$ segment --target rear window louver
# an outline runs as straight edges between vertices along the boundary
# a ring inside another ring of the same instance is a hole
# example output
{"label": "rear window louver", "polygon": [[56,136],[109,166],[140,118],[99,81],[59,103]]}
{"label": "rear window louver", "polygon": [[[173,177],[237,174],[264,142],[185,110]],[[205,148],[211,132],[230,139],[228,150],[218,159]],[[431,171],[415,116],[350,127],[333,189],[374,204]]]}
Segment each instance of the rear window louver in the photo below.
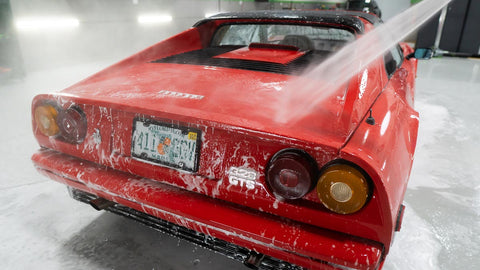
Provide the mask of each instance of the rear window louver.
{"label": "rear window louver", "polygon": [[242,47],[243,46],[222,46],[220,47],[212,47],[179,54],[167,57],[153,61],[152,63],[170,63],[196,65],[221,67],[239,69],[277,73],[298,75],[308,67],[311,63],[319,63],[325,59],[328,53],[329,52],[315,51],[311,51],[289,63],[285,64],[261,61],[237,59],[221,58],[214,58],[214,57]]}

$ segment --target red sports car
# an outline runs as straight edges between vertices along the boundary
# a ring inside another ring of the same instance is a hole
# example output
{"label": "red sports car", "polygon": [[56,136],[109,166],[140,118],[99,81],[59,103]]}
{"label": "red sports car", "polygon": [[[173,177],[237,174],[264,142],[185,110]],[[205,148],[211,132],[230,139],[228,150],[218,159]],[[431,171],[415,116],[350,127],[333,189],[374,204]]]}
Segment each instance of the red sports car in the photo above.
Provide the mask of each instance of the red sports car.
{"label": "red sports car", "polygon": [[404,207],[402,203],[413,160],[418,126],[418,115],[413,106],[417,59],[409,56],[414,51],[405,44],[396,46],[362,72],[352,75],[348,82],[331,93],[319,107],[292,123],[279,123],[271,119],[278,111],[277,97],[287,82],[298,77],[309,66],[320,62],[343,46],[373,29],[381,21],[374,15],[358,12],[336,11],[256,11],[216,15],[198,22],[194,27],[142,51],[60,92],[35,96],[32,106],[33,131],[41,147],[31,158],[39,172],[67,186],[73,198],[127,217],[241,261],[251,267],[265,269],[380,269],[391,246],[394,233],[400,229]]}

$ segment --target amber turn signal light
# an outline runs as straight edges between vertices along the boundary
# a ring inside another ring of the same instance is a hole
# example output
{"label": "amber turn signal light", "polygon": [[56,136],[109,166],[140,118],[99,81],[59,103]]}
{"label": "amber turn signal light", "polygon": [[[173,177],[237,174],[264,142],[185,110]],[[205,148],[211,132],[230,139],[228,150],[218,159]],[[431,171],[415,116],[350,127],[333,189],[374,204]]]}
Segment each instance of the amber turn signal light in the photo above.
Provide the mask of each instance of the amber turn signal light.
{"label": "amber turn signal light", "polygon": [[35,108],[34,114],[35,122],[38,128],[43,135],[48,136],[53,136],[57,135],[60,131],[56,121],[58,115],[58,111],[51,105],[42,105]]}
{"label": "amber turn signal light", "polygon": [[321,175],[317,184],[317,193],[319,198],[325,207],[334,212],[341,214],[351,214],[360,210],[367,202],[371,193],[369,184],[366,177],[357,169],[352,166],[344,164],[335,164],[327,168]]}

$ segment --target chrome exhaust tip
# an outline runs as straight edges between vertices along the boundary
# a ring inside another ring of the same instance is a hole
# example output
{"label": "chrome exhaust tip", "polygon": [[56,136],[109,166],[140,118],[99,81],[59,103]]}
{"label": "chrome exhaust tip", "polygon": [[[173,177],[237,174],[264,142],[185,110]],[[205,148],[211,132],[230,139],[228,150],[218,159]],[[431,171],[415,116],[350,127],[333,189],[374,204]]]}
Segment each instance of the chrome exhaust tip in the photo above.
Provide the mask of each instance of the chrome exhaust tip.
{"label": "chrome exhaust tip", "polygon": [[103,210],[107,208],[115,205],[115,202],[110,201],[100,197],[89,201],[89,203],[92,207],[98,211]]}
{"label": "chrome exhaust tip", "polygon": [[247,259],[243,262],[245,266],[246,266],[251,269],[258,269],[265,256],[252,250],[249,254]]}

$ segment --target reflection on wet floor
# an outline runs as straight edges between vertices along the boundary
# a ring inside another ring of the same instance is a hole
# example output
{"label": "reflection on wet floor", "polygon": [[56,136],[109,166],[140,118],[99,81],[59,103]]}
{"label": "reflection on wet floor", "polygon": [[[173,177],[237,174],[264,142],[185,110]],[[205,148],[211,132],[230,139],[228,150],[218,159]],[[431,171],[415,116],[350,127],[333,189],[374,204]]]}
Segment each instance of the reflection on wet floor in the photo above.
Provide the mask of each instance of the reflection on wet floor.
{"label": "reflection on wet floor", "polygon": [[[401,256],[409,256],[401,250],[407,250],[412,253],[422,252],[420,258],[430,261],[420,261],[412,255],[413,260],[418,263],[416,269],[425,269],[419,266],[424,266],[428,269],[474,269],[480,266],[480,181],[480,168],[478,164],[480,149],[480,123],[478,119],[480,96],[480,60],[468,59],[442,58],[420,63],[418,73],[417,84],[416,107],[420,114],[420,128],[415,161],[405,199],[409,209],[417,218],[405,216],[403,229],[397,237],[402,240],[394,243],[391,254],[388,258],[384,269],[405,269],[401,262]],[[413,236],[425,228],[429,231],[414,242],[408,240],[409,234]],[[415,248],[416,242],[420,246],[420,250]],[[425,258],[425,253],[430,254],[429,258]],[[415,269],[413,263],[409,269]]]}

